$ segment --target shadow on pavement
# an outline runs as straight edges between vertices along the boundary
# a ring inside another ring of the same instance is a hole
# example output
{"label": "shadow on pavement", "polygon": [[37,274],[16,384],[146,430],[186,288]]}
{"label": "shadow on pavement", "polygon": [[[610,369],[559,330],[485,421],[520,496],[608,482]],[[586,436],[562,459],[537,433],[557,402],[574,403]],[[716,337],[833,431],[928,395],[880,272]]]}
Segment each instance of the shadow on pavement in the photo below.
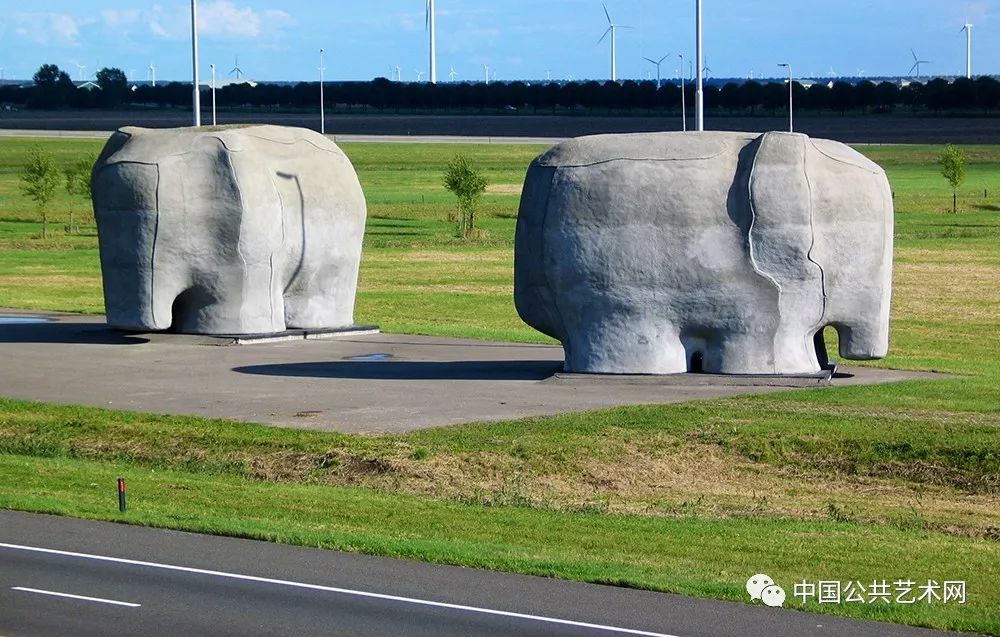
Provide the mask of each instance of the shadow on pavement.
{"label": "shadow on pavement", "polygon": [[450,361],[442,362],[420,361],[336,361],[261,365],[237,367],[233,371],[245,374],[274,376],[354,379],[393,380],[544,380],[562,369],[562,361],[509,360],[505,361]]}
{"label": "shadow on pavement", "polygon": [[149,339],[116,331],[101,323],[52,322],[0,325],[0,343],[53,343],[115,345],[134,345],[147,343]]}

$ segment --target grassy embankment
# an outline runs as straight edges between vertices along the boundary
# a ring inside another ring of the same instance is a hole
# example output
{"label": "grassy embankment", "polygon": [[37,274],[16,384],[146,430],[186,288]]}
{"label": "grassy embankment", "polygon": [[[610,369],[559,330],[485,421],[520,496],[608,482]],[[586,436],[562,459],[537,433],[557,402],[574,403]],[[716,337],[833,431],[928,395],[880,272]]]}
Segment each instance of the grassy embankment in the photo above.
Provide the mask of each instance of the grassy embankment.
{"label": "grassy embankment", "polygon": [[[887,168],[897,196],[897,246],[892,355],[880,365],[949,371],[959,378],[763,396],[456,427],[377,437],[346,436],[201,420],[0,401],[0,485],[0,506],[118,520],[106,487],[118,472],[130,475],[134,502],[129,521],[657,589],[738,600],[747,575],[763,570],[790,589],[795,580],[968,579],[971,598],[966,606],[805,606],[811,610],[923,625],[1000,634],[1000,366],[995,357],[1000,309],[1000,222],[995,191],[1000,191],[1000,147],[975,147],[959,215],[949,215],[950,195],[934,164],[935,147],[871,147],[862,149]],[[487,241],[470,245],[454,239],[445,218],[453,200],[439,187],[439,175],[454,146],[347,145],[370,199],[370,217],[359,299],[358,319],[379,323],[388,330],[531,341],[543,340],[517,321],[510,299],[511,244],[519,183],[536,147],[463,147],[487,169],[494,187],[486,202]],[[85,235],[42,240],[29,203],[18,196],[13,175],[25,142],[4,140],[0,149],[0,306],[98,312],[102,306],[94,236]],[[65,160],[100,146],[97,141],[43,141]],[[68,201],[52,206],[58,217]]]}

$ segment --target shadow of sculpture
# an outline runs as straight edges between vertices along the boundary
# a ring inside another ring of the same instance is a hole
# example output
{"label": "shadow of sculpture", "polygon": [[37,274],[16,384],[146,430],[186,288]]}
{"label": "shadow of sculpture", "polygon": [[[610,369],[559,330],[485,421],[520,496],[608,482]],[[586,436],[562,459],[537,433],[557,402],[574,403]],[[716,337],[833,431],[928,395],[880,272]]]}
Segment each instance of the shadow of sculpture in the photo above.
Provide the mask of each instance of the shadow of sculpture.
{"label": "shadow of sculpture", "polygon": [[502,361],[449,361],[443,362],[421,361],[337,361],[260,365],[237,367],[233,371],[246,374],[273,376],[381,380],[515,380],[538,381],[548,378],[562,369],[562,361],[550,360],[506,360]]}
{"label": "shadow of sculpture", "polygon": [[0,326],[0,343],[35,343],[39,344],[50,343],[105,345],[137,345],[149,342],[147,338],[117,331],[102,323],[56,322],[41,322]]}

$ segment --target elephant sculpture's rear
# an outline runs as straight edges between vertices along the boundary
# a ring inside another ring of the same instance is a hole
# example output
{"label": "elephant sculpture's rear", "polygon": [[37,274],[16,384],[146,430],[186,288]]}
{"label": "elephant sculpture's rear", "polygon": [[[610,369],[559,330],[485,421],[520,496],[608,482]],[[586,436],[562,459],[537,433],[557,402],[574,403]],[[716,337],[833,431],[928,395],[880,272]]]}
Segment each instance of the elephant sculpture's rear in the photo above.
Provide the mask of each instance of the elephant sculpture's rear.
{"label": "elephant sculpture's rear", "polygon": [[108,323],[117,328],[139,331],[166,330],[208,334],[266,334],[290,329],[335,328],[351,325],[366,214],[364,195],[350,161],[334,143],[317,133],[303,129],[266,126],[213,129],[121,129],[111,137],[94,168],[92,181]]}
{"label": "elephant sculpture's rear", "polygon": [[818,372],[826,359],[821,330],[830,324],[838,330],[842,357],[857,359],[883,357],[887,351],[891,276],[893,214],[890,188],[882,169],[845,145],[788,133],[657,133],[595,136],[566,141],[536,159],[530,167],[522,196],[515,243],[515,304],[524,322],[563,342],[566,371],[597,373],[678,373],[692,370],[738,374],[797,374]]}

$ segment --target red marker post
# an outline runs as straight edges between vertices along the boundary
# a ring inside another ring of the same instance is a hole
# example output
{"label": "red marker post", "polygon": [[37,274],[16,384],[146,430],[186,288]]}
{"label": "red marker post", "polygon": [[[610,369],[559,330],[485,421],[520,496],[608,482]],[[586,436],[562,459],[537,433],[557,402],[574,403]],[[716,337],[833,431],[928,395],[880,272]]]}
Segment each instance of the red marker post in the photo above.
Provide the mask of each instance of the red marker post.
{"label": "red marker post", "polygon": [[119,508],[120,512],[126,512],[126,487],[124,478],[118,478],[117,480]]}

